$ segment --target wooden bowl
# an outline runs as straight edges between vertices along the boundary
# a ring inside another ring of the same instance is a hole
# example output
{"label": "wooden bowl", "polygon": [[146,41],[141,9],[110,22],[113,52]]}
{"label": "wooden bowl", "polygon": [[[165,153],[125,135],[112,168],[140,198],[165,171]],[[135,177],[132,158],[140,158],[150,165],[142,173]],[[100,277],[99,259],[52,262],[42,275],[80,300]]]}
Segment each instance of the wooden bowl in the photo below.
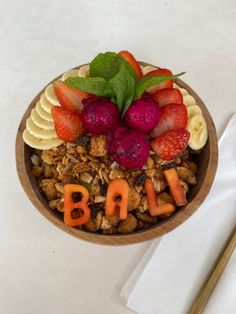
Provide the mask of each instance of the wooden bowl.
{"label": "wooden bowl", "polygon": [[[33,151],[30,147],[23,142],[22,135],[26,124],[26,120],[30,115],[31,110],[36,104],[44,90],[40,91],[28,107],[22,119],[18,129],[16,140],[16,163],[19,179],[27,195],[39,212],[43,215],[55,225],[64,231],[74,236],[94,243],[112,245],[122,245],[140,242],[152,239],[161,236],[177,227],[192,215],[205,199],[212,185],[216,171],[218,159],[218,149],[216,132],[214,124],[209,112],[200,97],[185,83],[181,79],[176,79],[176,83],[181,87],[186,89],[196,100],[197,103],[201,108],[208,127],[209,137],[204,149],[198,157],[198,162],[197,185],[193,187],[188,197],[188,204],[178,210],[172,216],[161,222],[149,228],[126,235],[116,234],[118,235],[103,235],[84,231],[64,225],[62,218],[56,211],[49,208],[48,203],[45,197],[42,193],[37,185],[36,179],[31,175],[31,162],[30,158]],[[142,66],[148,64],[141,62]]]}

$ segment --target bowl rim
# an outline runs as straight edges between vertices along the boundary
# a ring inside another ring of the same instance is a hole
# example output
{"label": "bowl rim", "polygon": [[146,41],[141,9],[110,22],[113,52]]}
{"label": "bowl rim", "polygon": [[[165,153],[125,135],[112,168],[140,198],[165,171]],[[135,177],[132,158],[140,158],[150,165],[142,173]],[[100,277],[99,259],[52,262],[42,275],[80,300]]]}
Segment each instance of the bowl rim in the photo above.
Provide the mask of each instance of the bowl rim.
{"label": "bowl rim", "polygon": [[[217,135],[214,123],[208,110],[204,103],[195,91],[179,78],[178,78],[173,81],[182,88],[184,88],[193,96],[200,107],[207,122],[209,135],[208,137],[210,154],[204,178],[202,182],[202,186],[196,193],[194,197],[194,204],[192,201],[185,206],[179,209],[176,213],[165,220],[146,229],[134,232],[130,234],[116,234],[106,235],[84,231],[71,227],[66,226],[62,220],[58,217],[50,212],[49,208],[46,208],[39,198],[30,181],[26,166],[26,150],[28,147],[24,142],[22,136],[26,124],[26,120],[29,116],[32,109],[35,105],[44,91],[46,86],[59,79],[64,74],[62,73],[45,86],[35,97],[28,106],[22,118],[17,131],[15,149],[16,166],[19,179],[24,190],[28,197],[39,212],[51,222],[62,230],[80,239],[98,244],[113,245],[120,245],[137,243],[153,239],[163,235],[171,231],[176,228],[185,221],[197,210],[208,194],[210,190],[215,177],[218,161],[218,148]],[[144,66],[148,65],[158,67],[144,62],[138,62]],[[78,69],[86,64],[74,67],[73,69]]]}

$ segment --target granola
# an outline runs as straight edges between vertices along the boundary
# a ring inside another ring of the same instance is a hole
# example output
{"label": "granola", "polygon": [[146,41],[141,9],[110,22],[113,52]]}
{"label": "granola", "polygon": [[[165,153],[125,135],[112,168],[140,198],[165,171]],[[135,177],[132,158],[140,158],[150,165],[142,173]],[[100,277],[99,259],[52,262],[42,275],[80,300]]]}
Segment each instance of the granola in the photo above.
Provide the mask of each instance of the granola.
{"label": "granola", "polygon": [[[76,183],[85,186],[90,192],[90,197],[88,205],[91,212],[91,217],[88,222],[78,228],[89,232],[107,234],[113,234],[117,233],[124,234],[145,229],[157,223],[166,218],[166,216],[159,217],[151,216],[149,212],[149,205],[144,185],[145,181],[148,177],[153,181],[155,190],[157,195],[157,201],[158,205],[169,203],[175,203],[163,174],[164,170],[175,166],[180,177],[180,181],[186,193],[189,193],[191,186],[196,185],[196,179],[197,165],[192,159],[187,150],[176,160],[169,162],[165,162],[157,158],[152,149],[143,169],[137,170],[129,170],[121,168],[117,163],[112,160],[106,150],[106,142],[104,136],[87,136],[80,139],[79,143],[73,145],[66,143],[56,148],[48,150],[38,151],[34,152],[34,164],[32,164],[32,173],[35,177],[42,192],[48,201],[49,208],[63,214],[64,208],[64,185],[68,183]],[[128,209],[129,213],[126,220],[122,220],[116,216],[112,217],[107,217],[105,213],[106,195],[109,182],[117,178],[124,178],[129,184],[130,188],[129,192]]]}

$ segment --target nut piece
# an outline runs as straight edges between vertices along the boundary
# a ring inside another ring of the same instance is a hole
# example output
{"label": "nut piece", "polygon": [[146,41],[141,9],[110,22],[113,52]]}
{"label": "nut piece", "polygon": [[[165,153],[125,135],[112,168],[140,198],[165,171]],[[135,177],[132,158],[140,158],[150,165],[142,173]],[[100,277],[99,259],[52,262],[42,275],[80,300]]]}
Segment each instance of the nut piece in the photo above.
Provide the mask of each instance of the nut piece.
{"label": "nut piece", "polygon": [[64,185],[63,184],[58,182],[58,183],[55,184],[55,187],[58,192],[64,194]]}
{"label": "nut piece", "polygon": [[98,136],[92,136],[91,139],[91,143],[90,141],[91,146],[90,155],[96,157],[102,157],[106,155],[107,153],[105,146],[106,144],[106,137],[102,135]]}
{"label": "nut piece", "polygon": [[122,170],[118,168],[113,168],[115,169],[112,169],[109,175],[109,178],[112,180],[117,179],[115,178],[121,179],[119,178],[123,178],[125,177],[123,172]]}
{"label": "nut piece", "polygon": [[120,220],[120,218],[115,216],[111,217],[108,217],[104,216],[103,215],[102,220],[100,228],[103,230],[107,230],[111,228],[113,226],[117,226]]}
{"label": "nut piece", "polygon": [[197,183],[196,178],[196,177],[193,172],[189,169],[182,167],[177,167],[177,170],[179,178],[181,179],[187,183],[191,185],[195,185]]}
{"label": "nut piece", "polygon": [[55,187],[55,185],[57,182],[57,180],[53,179],[44,179],[39,183],[40,187],[47,198],[48,200],[52,200],[56,198],[57,198],[57,191]]}
{"label": "nut piece", "polygon": [[57,210],[60,212],[64,212],[64,198],[62,198],[57,205]]}
{"label": "nut piece", "polygon": [[93,177],[87,172],[82,172],[80,175],[80,180],[83,182],[90,184],[93,179]]}
{"label": "nut piece", "polygon": [[154,186],[155,191],[158,193],[163,192],[161,191],[165,190],[166,186],[166,182],[165,179],[161,178],[156,178],[156,176],[153,180]]}
{"label": "nut piece", "polygon": [[137,192],[136,191],[133,187],[130,187],[129,190],[128,208],[128,211],[130,211],[134,209],[138,208],[141,200],[140,194]]}
{"label": "nut piece", "polygon": [[104,217],[103,215],[101,224],[100,228],[103,230],[107,230],[110,229],[112,225],[111,224],[110,220],[105,216]]}
{"label": "nut piece", "polygon": [[118,227],[118,233],[123,233],[121,234],[130,233],[132,232],[136,229],[137,225],[137,220],[132,214],[128,214],[127,219],[121,222],[120,223]]}
{"label": "nut piece", "polygon": [[94,203],[102,203],[106,201],[106,197],[105,196],[97,195],[96,195],[94,199]]}
{"label": "nut piece", "polygon": [[102,222],[103,213],[101,212],[102,211],[98,212],[96,216],[95,221],[96,228],[97,230],[101,228],[100,227]]}
{"label": "nut piece", "polygon": [[88,222],[83,225],[83,227],[87,230],[91,232],[95,232],[100,229],[100,228],[102,221],[102,212],[98,212],[95,218],[90,218]]}
{"label": "nut piece", "polygon": [[100,195],[100,181],[98,177],[97,176],[93,179],[91,187],[91,192],[90,190],[91,195],[96,196]]}
{"label": "nut piece", "polygon": [[181,180],[180,179],[180,183],[183,188],[185,191],[185,193],[188,193],[189,189],[189,187],[187,183],[185,181]]}
{"label": "nut piece", "polygon": [[139,212],[142,213],[143,213],[148,210],[149,207],[148,202],[147,196],[146,195],[142,197],[140,205],[138,209]]}

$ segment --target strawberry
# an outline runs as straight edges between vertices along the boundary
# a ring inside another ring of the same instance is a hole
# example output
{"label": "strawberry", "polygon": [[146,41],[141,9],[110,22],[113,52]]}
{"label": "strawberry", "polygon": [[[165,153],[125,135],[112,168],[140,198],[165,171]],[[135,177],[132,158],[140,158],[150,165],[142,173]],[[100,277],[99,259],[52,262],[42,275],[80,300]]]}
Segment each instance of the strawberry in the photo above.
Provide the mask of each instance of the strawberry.
{"label": "strawberry", "polygon": [[169,130],[165,132],[160,135],[153,141],[151,143],[152,148],[159,157],[164,160],[172,160],[176,158],[185,148],[187,146],[190,135],[190,133],[184,129],[177,129],[173,130]]}
{"label": "strawberry", "polygon": [[[168,88],[172,88],[173,86],[173,80],[168,80],[159,84],[157,84],[147,89],[146,92],[152,94],[156,93],[156,91],[161,89]],[[159,68],[156,70],[152,70],[154,71],[148,72],[145,76],[145,77],[150,76],[158,75],[169,76],[174,74],[169,70],[164,68]]]}
{"label": "strawberry", "polygon": [[183,102],[183,97],[181,93],[178,89],[174,88],[165,88],[159,90],[152,96],[153,98],[161,107],[167,104],[174,103],[178,104],[182,104]]}
{"label": "strawberry", "polygon": [[160,134],[168,130],[179,128],[185,128],[187,124],[187,117],[188,119],[186,106],[184,104],[180,104],[172,103],[174,104],[169,104],[162,107],[161,108],[161,117],[159,122],[156,127],[152,132],[152,135],[155,137]]}
{"label": "strawberry", "polygon": [[55,124],[55,128],[57,135],[60,139],[64,141],[73,143],[83,132],[83,126],[81,120],[81,116],[78,114],[72,111],[67,110],[59,106],[53,106],[52,109],[52,116]]}
{"label": "strawberry", "polygon": [[132,66],[136,73],[139,79],[143,76],[141,68],[139,64],[131,53],[127,51],[123,50],[119,52],[119,56],[120,55]]}
{"label": "strawberry", "polygon": [[77,113],[81,113],[83,107],[82,103],[82,99],[90,97],[89,96],[89,94],[83,91],[80,91],[76,89],[72,88],[71,88],[61,81],[58,81],[54,83],[54,91],[57,97],[59,102],[63,108],[69,110],[73,111]]}

